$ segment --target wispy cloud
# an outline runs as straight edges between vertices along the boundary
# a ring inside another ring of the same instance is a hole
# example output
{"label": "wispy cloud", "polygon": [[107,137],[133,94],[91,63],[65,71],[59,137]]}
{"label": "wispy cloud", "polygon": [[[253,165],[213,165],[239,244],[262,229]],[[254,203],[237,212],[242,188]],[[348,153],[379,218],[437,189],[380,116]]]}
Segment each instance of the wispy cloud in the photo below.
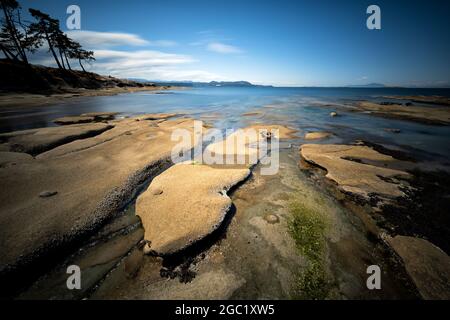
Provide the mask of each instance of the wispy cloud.
{"label": "wispy cloud", "polygon": [[[176,45],[176,43],[168,40],[149,41],[134,34],[126,33],[119,33],[88,31],[72,31],[67,32],[70,37],[78,41],[86,48],[94,51],[94,56],[97,60],[90,64],[85,64],[85,68],[90,71],[105,75],[110,75],[121,78],[141,78],[149,80],[178,81],[190,80],[199,81],[226,80],[218,75],[207,71],[197,69],[195,66],[196,59],[189,55],[173,53],[168,53],[157,50],[149,50],[151,46],[167,47]],[[48,48],[44,46],[30,57],[33,63],[56,67],[55,62],[52,57],[48,52]],[[72,67],[78,68],[78,61],[71,61]],[[130,47],[138,47],[131,51]]]}
{"label": "wispy cloud", "polygon": [[[176,66],[185,65],[196,61],[193,58],[187,55],[164,53],[165,52],[147,50],[133,51],[105,50],[95,50],[94,54],[97,60],[93,65],[91,70],[101,74],[110,74],[114,76],[125,78],[130,77],[157,76],[157,70],[161,70],[161,68],[171,68],[174,72],[177,70]],[[155,80],[159,78],[151,78]]]}
{"label": "wispy cloud", "polygon": [[217,42],[212,42],[207,45],[207,49],[210,51],[223,54],[234,54],[241,53],[244,51],[239,48],[235,46],[229,45],[223,43]]}
{"label": "wispy cloud", "polygon": [[176,42],[168,40],[157,40],[153,41],[144,39],[139,36],[135,34],[126,33],[110,32],[101,32],[85,30],[76,30],[72,31],[67,31],[68,36],[81,43],[85,47],[90,49],[95,48],[107,48],[121,46],[145,46],[168,47],[175,46]]}
{"label": "wispy cloud", "polygon": [[103,50],[95,50],[94,53],[97,60],[90,68],[90,70],[101,74],[107,74],[121,78],[141,78],[151,80],[162,80],[166,81],[170,80],[181,81],[185,80],[202,81],[208,81],[222,79],[217,75],[206,71],[189,68],[189,65],[197,61],[194,58],[188,55],[166,53],[158,51],[145,50],[133,51]]}
{"label": "wispy cloud", "polygon": [[178,45],[178,43],[174,41],[168,40],[156,40],[152,41],[149,41],[149,45],[151,46],[160,47],[173,47]]}

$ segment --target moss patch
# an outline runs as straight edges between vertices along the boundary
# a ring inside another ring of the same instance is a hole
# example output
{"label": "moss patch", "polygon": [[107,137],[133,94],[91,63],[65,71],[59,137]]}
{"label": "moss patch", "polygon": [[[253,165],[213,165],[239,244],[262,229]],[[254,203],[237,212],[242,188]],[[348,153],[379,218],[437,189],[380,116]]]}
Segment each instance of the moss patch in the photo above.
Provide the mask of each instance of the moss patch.
{"label": "moss patch", "polygon": [[325,254],[325,234],[327,227],[327,220],[321,213],[309,208],[302,204],[294,201],[290,206],[291,218],[288,225],[290,234],[293,238],[300,253],[308,259],[308,266],[297,275],[293,298],[304,299],[327,299],[331,286],[324,266]]}

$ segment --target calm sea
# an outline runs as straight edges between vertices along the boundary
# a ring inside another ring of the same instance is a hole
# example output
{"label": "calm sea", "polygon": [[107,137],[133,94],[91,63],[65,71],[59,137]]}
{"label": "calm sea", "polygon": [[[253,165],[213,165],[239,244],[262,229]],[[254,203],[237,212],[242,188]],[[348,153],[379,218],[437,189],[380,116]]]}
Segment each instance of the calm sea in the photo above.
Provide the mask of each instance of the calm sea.
{"label": "calm sea", "polygon": [[[358,100],[395,101],[384,97],[395,95],[441,95],[450,97],[450,89],[365,88],[320,88],[220,87],[208,87],[162,92],[158,94],[142,92],[112,96],[75,98],[46,107],[12,108],[0,108],[0,132],[5,132],[39,127],[54,126],[53,120],[58,117],[98,111],[122,112],[121,116],[126,116],[146,113],[175,112],[201,119],[219,128],[239,128],[254,122],[286,124],[298,128],[300,136],[309,131],[322,130],[333,131],[337,136],[330,142],[337,143],[345,143],[360,139],[382,144],[389,147],[413,152],[424,159],[446,163],[450,161],[450,126],[438,126],[422,124],[409,121],[377,117],[369,114],[348,112],[344,110],[346,106]],[[342,116],[330,117],[330,112],[336,110]],[[384,129],[399,129],[401,133],[393,133]],[[244,117],[245,113],[255,113]]]}

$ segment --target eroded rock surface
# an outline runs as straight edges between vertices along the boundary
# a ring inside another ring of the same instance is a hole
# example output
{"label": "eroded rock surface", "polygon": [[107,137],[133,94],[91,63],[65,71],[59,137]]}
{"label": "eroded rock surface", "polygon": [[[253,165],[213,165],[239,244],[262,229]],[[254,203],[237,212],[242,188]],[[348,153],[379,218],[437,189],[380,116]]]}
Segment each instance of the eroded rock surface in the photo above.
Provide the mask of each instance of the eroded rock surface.
{"label": "eroded rock surface", "polygon": [[60,118],[54,120],[54,124],[55,123],[62,125],[78,124],[82,123],[99,122],[111,120],[113,120],[118,113],[116,112],[95,112],[91,113],[85,113],[78,116],[68,116]]}
{"label": "eroded rock surface", "polygon": [[294,137],[295,130],[285,126],[279,125],[272,125],[256,124],[245,128],[236,130],[225,138],[224,140],[215,141],[207,146],[206,150],[211,157],[214,158],[215,163],[220,164],[227,164],[232,163],[246,165],[250,167],[258,162],[260,158],[265,156],[265,152],[261,152],[262,142],[266,143],[266,148],[271,149],[271,139],[289,139]]}
{"label": "eroded rock surface", "polygon": [[25,153],[13,152],[6,152],[0,151],[0,167],[8,165],[15,165],[19,162],[26,161],[32,161],[33,159],[34,158],[30,155]]}
{"label": "eroded rock surface", "polygon": [[[19,162],[15,165],[0,168],[0,178],[2,185],[0,196],[0,244],[0,275],[6,279],[9,271],[29,264],[37,259],[67,245],[85,235],[89,234],[114,213],[120,210],[131,198],[137,187],[147,179],[156,175],[171,165],[170,157],[171,151],[176,142],[171,141],[172,130],[176,128],[192,128],[194,122],[190,119],[174,122],[167,121],[162,127],[147,121],[137,121],[131,119],[115,122],[115,128],[93,138],[77,141],[61,146],[38,158]],[[34,130],[45,142],[53,137],[53,130],[70,130],[71,126]],[[38,195],[46,190],[59,192],[52,197],[42,198]],[[105,124],[89,124],[88,127],[94,126],[104,128]]]}
{"label": "eroded rock surface", "polygon": [[173,253],[181,250],[210,234],[220,226],[232,204],[231,200],[226,193],[230,188],[242,181],[250,174],[250,170],[246,168],[241,169],[213,168],[206,165],[198,165],[194,163],[181,163],[172,167],[154,179],[148,189],[138,199],[136,205],[136,214],[140,216],[145,230],[145,239],[150,241],[150,249],[161,255]]}
{"label": "eroded rock surface", "polygon": [[76,124],[85,123],[95,122],[95,117],[85,116],[65,116],[67,117],[63,117],[55,119],[53,122],[57,124],[64,125]]}
{"label": "eroded rock surface", "polygon": [[409,100],[413,102],[424,103],[434,104],[441,105],[445,105],[450,106],[450,98],[442,96],[434,96],[436,95],[430,96],[424,96],[418,95],[416,96],[387,96],[384,98],[394,99]]}
{"label": "eroded rock surface", "polygon": [[439,300],[437,299],[450,300],[450,257],[439,248],[426,240],[407,236],[387,237],[387,242],[400,257],[404,264],[407,272],[415,284],[419,292],[424,299]]}
{"label": "eroded rock surface", "polygon": [[324,139],[332,136],[332,133],[320,131],[318,132],[310,132],[306,134],[305,135],[305,139],[308,140],[313,140]]}
{"label": "eroded rock surface", "polygon": [[154,114],[146,114],[136,117],[136,119],[141,120],[163,120],[175,117],[178,114],[174,113],[156,113]]}
{"label": "eroded rock surface", "polygon": [[387,105],[364,101],[359,103],[354,107],[354,111],[360,111],[369,112],[375,115],[383,116],[393,118],[397,118],[432,124],[445,125],[450,125],[450,107],[444,107],[406,106],[399,104],[389,104]]}
{"label": "eroded rock surface", "polygon": [[278,134],[277,138],[280,139],[285,139],[296,138],[295,133],[298,131],[290,127],[284,125],[280,125],[258,124],[253,124],[248,127],[248,129],[261,130],[265,130],[269,132],[273,130],[278,130]]}
{"label": "eroded rock surface", "polygon": [[113,128],[113,125],[98,123],[93,123],[89,124],[77,124],[58,127],[51,127],[18,131],[8,133],[0,134],[0,141],[3,141],[6,148],[13,152],[21,152],[28,153],[33,155],[41,153],[56,147],[70,142],[76,140],[91,137],[102,133],[107,130]]}
{"label": "eroded rock surface", "polygon": [[397,178],[410,179],[410,174],[404,171],[387,168],[390,163],[394,163],[399,161],[390,156],[382,154],[367,146],[339,145],[332,145],[306,144],[301,146],[301,155],[306,161],[319,166],[327,170],[326,177],[336,182],[339,188],[346,192],[349,192],[363,197],[369,200],[370,194],[376,194],[386,198],[393,198],[406,196],[401,187],[407,187],[407,183]]}

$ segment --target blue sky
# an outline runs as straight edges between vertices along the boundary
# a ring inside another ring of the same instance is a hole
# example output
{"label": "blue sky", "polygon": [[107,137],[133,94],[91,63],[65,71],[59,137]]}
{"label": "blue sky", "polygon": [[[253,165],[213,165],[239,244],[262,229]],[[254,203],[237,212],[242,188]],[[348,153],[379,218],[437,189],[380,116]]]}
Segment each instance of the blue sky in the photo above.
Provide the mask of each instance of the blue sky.
{"label": "blue sky", "polygon": [[[450,86],[450,1],[294,1],[244,0],[210,1],[146,0],[111,1],[99,0],[51,1],[21,0],[22,8],[35,7],[61,20],[65,30],[66,9],[69,4],[78,4],[81,9],[81,31],[70,31],[70,35],[95,52],[98,61],[92,65],[91,70],[116,76],[142,78],[153,80],[192,80],[199,81],[222,80],[247,80],[255,83],[288,86],[335,86],[376,82],[391,85],[414,86]],[[368,30],[366,26],[366,8],[374,3],[381,8],[382,30]],[[41,54],[34,57],[37,62],[50,64],[51,60]]]}

